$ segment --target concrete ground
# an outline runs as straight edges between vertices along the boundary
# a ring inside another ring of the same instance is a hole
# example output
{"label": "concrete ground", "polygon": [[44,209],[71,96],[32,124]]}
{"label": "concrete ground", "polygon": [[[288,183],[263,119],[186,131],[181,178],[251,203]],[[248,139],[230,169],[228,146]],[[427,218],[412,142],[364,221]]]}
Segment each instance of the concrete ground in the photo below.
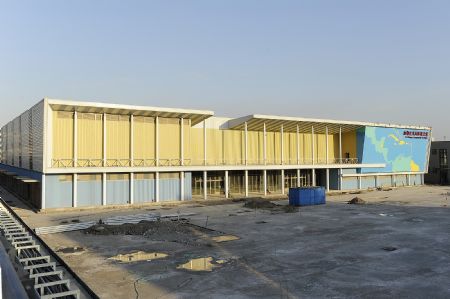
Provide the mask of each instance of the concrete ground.
{"label": "concrete ground", "polygon": [[[155,240],[146,236],[126,235],[113,235],[101,236],[74,232],[44,235],[43,240],[56,250],[71,247],[83,247],[81,251],[58,253],[101,298],[324,298],[450,298],[450,211],[448,207],[450,196],[450,187],[402,187],[389,191],[377,191],[328,196],[326,205],[303,207],[291,213],[270,209],[250,209],[243,207],[243,202],[216,204],[197,202],[179,205],[153,205],[138,209],[104,209],[37,214],[24,207],[3,190],[1,196],[16,206],[15,210],[31,227],[55,225],[76,219],[82,221],[117,215],[148,213],[172,214],[181,213],[196,213],[189,217],[191,223],[214,230],[209,233],[205,229],[194,230],[193,235],[203,242],[195,243],[172,242],[171,238]],[[109,259],[120,254],[129,254],[138,251],[169,255],[164,258],[149,258],[142,261],[125,263]],[[191,271],[180,266],[192,260],[191,266],[207,266],[211,260],[210,271]],[[238,236],[238,240],[218,243],[211,239],[218,234]],[[356,195],[368,203],[361,205],[349,205],[345,203]],[[195,260],[199,258],[212,258],[205,261]],[[276,204],[288,204],[285,199]]]}

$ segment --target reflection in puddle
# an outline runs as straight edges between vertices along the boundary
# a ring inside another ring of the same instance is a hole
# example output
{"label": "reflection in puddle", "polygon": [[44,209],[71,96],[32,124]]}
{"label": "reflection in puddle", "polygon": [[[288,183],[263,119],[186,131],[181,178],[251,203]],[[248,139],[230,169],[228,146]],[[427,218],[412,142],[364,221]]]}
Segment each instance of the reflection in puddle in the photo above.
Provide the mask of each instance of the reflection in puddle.
{"label": "reflection in puddle", "polygon": [[112,257],[109,258],[109,259],[126,263],[134,262],[139,261],[145,261],[159,259],[167,257],[168,255],[164,253],[159,253],[153,252],[149,253],[141,251],[136,252],[127,254],[120,254],[116,256]]}
{"label": "reflection in puddle", "polygon": [[239,237],[232,235],[225,235],[221,236],[217,236],[212,238],[212,240],[219,243],[222,242],[238,240],[240,239]]}
{"label": "reflection in puddle", "polygon": [[210,271],[219,266],[212,263],[213,259],[212,257],[207,257],[205,258],[201,258],[193,259],[184,264],[179,265],[176,269],[183,269],[193,271]]}

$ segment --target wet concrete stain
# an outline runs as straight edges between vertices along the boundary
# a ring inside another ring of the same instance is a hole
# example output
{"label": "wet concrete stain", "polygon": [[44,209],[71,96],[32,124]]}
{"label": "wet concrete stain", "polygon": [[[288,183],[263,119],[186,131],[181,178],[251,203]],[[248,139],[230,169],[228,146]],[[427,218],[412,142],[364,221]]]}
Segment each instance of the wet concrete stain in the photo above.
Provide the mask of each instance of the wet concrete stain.
{"label": "wet concrete stain", "polygon": [[224,235],[220,236],[212,237],[212,240],[218,243],[230,241],[239,240],[240,238],[236,236],[232,235]]}
{"label": "wet concrete stain", "polygon": [[143,261],[149,261],[153,260],[166,258],[169,254],[154,252],[148,252],[139,251],[135,252],[126,254],[119,254],[119,255],[108,258],[110,260],[118,261],[124,263],[129,263]]}
{"label": "wet concrete stain", "polygon": [[191,271],[199,271],[210,272],[214,270],[212,269],[219,267],[219,264],[222,264],[226,261],[220,260],[219,261],[221,262],[217,262],[213,263],[213,258],[211,257],[204,257],[200,258],[192,259],[185,263],[178,266],[177,265],[177,269],[181,269]]}

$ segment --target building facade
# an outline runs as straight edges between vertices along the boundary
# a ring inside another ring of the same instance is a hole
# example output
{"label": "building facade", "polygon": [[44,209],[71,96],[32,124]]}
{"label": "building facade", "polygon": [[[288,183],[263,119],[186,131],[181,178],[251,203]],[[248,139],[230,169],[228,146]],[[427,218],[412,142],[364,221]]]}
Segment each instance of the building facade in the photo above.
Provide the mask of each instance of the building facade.
{"label": "building facade", "polygon": [[1,158],[0,182],[39,209],[132,204],[217,197],[241,197],[256,195],[286,194],[289,187],[306,186],[323,186],[330,190],[349,190],[388,186],[421,185],[428,168],[431,128],[427,127],[261,115],[251,115],[238,118],[215,117],[213,111],[162,108],[44,99],[2,128],[0,148]]}
{"label": "building facade", "polygon": [[425,177],[425,182],[429,184],[437,184],[446,185],[450,184],[450,172],[448,159],[448,155],[450,152],[450,141],[433,141],[431,144],[431,153],[429,163],[429,170]]}

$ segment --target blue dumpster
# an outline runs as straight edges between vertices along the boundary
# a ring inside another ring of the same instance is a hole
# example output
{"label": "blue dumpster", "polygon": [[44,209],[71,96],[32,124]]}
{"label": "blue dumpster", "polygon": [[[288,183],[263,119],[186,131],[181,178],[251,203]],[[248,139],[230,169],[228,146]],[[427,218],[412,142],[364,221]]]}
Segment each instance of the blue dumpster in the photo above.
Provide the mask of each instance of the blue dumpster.
{"label": "blue dumpster", "polygon": [[289,205],[296,206],[303,206],[314,205],[325,204],[326,202],[325,187],[302,187],[300,188],[289,188]]}

